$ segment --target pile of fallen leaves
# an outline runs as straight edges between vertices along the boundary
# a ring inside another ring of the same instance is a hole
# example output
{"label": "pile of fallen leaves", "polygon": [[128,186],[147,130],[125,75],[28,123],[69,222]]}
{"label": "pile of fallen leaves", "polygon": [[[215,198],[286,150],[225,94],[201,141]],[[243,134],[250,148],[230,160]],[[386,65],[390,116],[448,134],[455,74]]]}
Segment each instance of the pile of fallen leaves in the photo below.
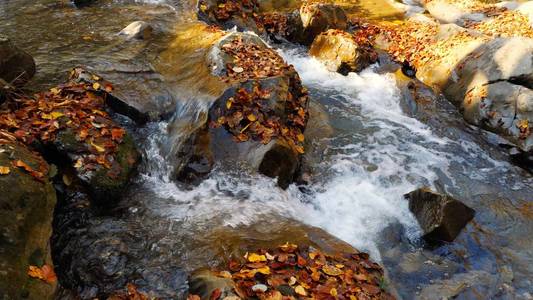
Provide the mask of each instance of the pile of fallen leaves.
{"label": "pile of fallen leaves", "polygon": [[234,135],[236,141],[241,142],[252,140],[259,141],[266,145],[275,137],[284,138],[299,153],[303,153],[304,131],[307,123],[308,115],[307,109],[308,103],[308,90],[302,86],[299,76],[292,65],[287,65],[275,51],[265,46],[244,42],[240,36],[223,45],[222,50],[231,57],[231,63],[227,63],[226,70],[227,80],[231,82],[244,82],[250,79],[254,80],[282,75],[289,77],[289,90],[285,107],[286,118],[282,119],[274,114],[272,109],[269,105],[270,91],[262,89],[257,80],[251,92],[241,88],[237,90],[234,96],[227,100],[224,112],[215,120],[211,120],[211,127],[223,126]]}
{"label": "pile of fallen leaves", "polygon": [[[229,264],[229,271],[218,272],[219,276],[233,279],[235,283],[235,293],[242,299],[348,299],[395,299],[384,290],[383,270],[379,265],[369,260],[368,254],[359,252],[334,256],[323,253],[311,247],[300,247],[296,245],[287,243],[275,249],[268,250],[260,250],[256,253],[247,253],[244,257],[245,261],[232,260]],[[220,294],[215,290],[213,294]],[[212,295],[211,299],[217,300]]]}
{"label": "pile of fallen leaves", "polygon": [[252,78],[263,78],[280,75],[282,74],[290,68],[275,51],[263,45],[258,45],[254,43],[250,43],[244,42],[240,36],[223,45],[221,50],[232,57],[232,63],[228,63],[226,70],[228,79],[232,81],[245,81]]}
{"label": "pile of fallen leaves", "polygon": [[[226,103],[226,108],[223,115],[219,116],[217,120],[212,120],[210,126],[216,128],[223,126],[233,135],[236,142],[244,142],[250,140],[260,141],[264,144],[268,144],[274,137],[280,137],[284,138],[300,153],[304,152],[303,148],[304,136],[302,132],[305,127],[306,112],[302,106],[298,107],[296,114],[289,114],[289,121],[284,124],[282,120],[272,112],[271,106],[269,107],[268,100],[271,96],[269,91],[261,88],[259,82],[255,81],[251,93],[244,88],[238,88],[234,96],[229,98]],[[305,98],[301,101],[308,101]]]}
{"label": "pile of fallen leaves", "polygon": [[382,25],[382,31],[385,35],[386,39],[391,43],[387,51],[395,60],[401,63],[408,62],[417,69],[429,62],[438,61],[447,57],[454,48],[477,39],[488,41],[490,38],[486,36],[476,36],[466,31],[463,31],[444,39],[437,39],[438,33],[438,25],[413,22],[400,23],[402,24],[386,25]]}
{"label": "pile of fallen leaves", "polygon": [[533,28],[529,19],[528,16],[516,11],[505,11],[497,16],[480,22],[470,22],[467,24],[467,28],[473,29],[487,35],[502,37],[513,37],[517,36],[533,38]]}
{"label": "pile of fallen leaves", "polygon": [[[30,175],[36,180],[40,182],[44,182],[44,178],[48,173],[49,170],[46,163],[41,156],[35,153],[34,160],[38,161],[38,170],[34,169],[29,165],[25,162],[21,160],[11,160],[11,165],[5,166],[0,166],[0,175],[10,175],[12,168],[19,169],[23,170]],[[7,131],[0,129],[0,148],[0,153],[5,153],[3,152],[9,151],[10,148],[13,149],[13,146],[18,143],[17,138],[12,134]]]}
{"label": "pile of fallen leaves", "polygon": [[79,158],[75,163],[74,168],[88,170],[95,170],[99,164],[110,170],[116,162],[114,156],[125,134],[125,130],[117,126],[104,110],[104,103],[107,93],[113,89],[109,83],[99,83],[100,78],[93,78],[95,83],[77,83],[71,82],[38,94],[33,98],[23,98],[12,101],[10,110],[0,112],[0,128],[10,133],[23,143],[31,145],[35,142],[46,144],[54,143],[58,133],[70,130],[75,136],[75,140],[86,147],[77,154]]}
{"label": "pile of fallen leaves", "polygon": [[283,36],[288,36],[288,18],[286,14],[274,12],[272,13],[264,13],[256,16],[255,19],[256,24],[259,29],[266,32],[270,34],[279,34]]}
{"label": "pile of fallen leaves", "polygon": [[226,21],[230,19],[235,16],[239,16],[245,19],[251,16],[253,16],[253,12],[258,6],[257,0],[217,0],[215,6],[216,7],[211,7],[206,0],[199,0],[199,10],[203,13],[208,13],[211,11],[216,19],[216,20],[221,21]]}
{"label": "pile of fallen leaves", "polygon": [[[497,6],[492,3],[487,3],[491,1],[484,0],[486,1],[472,0],[446,0],[446,2],[454,6],[470,13],[481,13],[487,16],[496,16],[508,10],[502,6],[501,7]],[[424,3],[429,3],[434,0],[423,0]],[[496,0],[492,2],[497,2]]]}

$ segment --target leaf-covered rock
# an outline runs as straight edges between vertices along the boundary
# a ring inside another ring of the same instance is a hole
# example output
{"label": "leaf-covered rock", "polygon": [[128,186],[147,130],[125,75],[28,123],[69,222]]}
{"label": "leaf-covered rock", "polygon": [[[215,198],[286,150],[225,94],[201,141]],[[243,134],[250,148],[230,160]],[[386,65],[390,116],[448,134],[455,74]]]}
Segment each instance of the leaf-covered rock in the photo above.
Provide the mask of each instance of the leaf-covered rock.
{"label": "leaf-covered rock", "polygon": [[47,280],[31,277],[28,273],[30,267],[39,268],[46,265],[48,270],[53,264],[51,260],[49,239],[52,233],[52,221],[56,199],[56,193],[48,178],[49,166],[39,155],[31,151],[24,145],[15,141],[10,134],[0,130],[0,165],[4,170],[0,175],[0,219],[0,299],[55,299],[56,282],[50,277],[42,278]]}

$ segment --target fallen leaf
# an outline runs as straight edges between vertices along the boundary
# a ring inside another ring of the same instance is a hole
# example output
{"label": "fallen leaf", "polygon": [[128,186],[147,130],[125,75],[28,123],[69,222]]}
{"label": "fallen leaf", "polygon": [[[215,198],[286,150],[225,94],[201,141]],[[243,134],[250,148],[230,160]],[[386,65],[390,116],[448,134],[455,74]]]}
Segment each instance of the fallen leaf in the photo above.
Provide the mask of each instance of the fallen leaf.
{"label": "fallen leaf", "polygon": [[343,271],[334,266],[329,265],[325,265],[322,267],[322,271],[326,274],[332,276],[337,276],[343,274]]}
{"label": "fallen leaf", "polygon": [[5,166],[0,166],[0,175],[8,175],[10,172],[10,168]]}
{"label": "fallen leaf", "polygon": [[307,296],[307,293],[304,288],[300,285],[299,285],[293,290],[297,293],[296,294],[303,296]]}

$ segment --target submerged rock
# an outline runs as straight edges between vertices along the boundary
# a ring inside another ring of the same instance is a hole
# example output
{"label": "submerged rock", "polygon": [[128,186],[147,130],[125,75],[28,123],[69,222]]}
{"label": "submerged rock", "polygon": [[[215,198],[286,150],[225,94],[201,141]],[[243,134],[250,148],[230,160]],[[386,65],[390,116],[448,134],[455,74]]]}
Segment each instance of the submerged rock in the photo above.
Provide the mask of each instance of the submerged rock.
{"label": "submerged rock", "polygon": [[120,31],[118,34],[124,36],[128,39],[145,39],[143,40],[149,39],[152,34],[153,30],[153,27],[149,24],[143,21],[135,21],[130,24]]}
{"label": "submerged rock", "polygon": [[462,229],[475,216],[475,211],[457,200],[449,196],[440,194],[433,192],[428,188],[422,188],[405,195],[409,202],[409,208],[416,217],[424,232],[424,239],[429,242],[438,242],[442,241],[451,242],[455,239]]}
{"label": "submerged rock", "polygon": [[21,87],[35,75],[36,67],[33,57],[13,44],[7,36],[0,35],[0,81],[0,86],[3,86],[2,81],[3,81],[10,85],[17,87]]}
{"label": "submerged rock", "polygon": [[[0,251],[0,299],[55,299],[56,282],[47,283],[38,279],[29,277],[27,273],[30,265],[38,267],[45,265],[52,266],[49,239],[52,233],[52,221],[56,199],[55,191],[48,177],[49,166],[43,159],[21,144],[6,139],[0,130]],[[22,168],[13,166],[16,161],[21,161],[37,172],[42,172],[41,176],[33,174]]]}
{"label": "submerged rock", "polygon": [[362,45],[358,45],[353,36],[349,33],[339,30],[331,29],[317,36],[311,45],[309,53],[321,61],[325,63],[326,67],[331,71],[340,73],[346,75],[350,72],[359,72],[373,63],[377,61],[377,53],[370,47]]}

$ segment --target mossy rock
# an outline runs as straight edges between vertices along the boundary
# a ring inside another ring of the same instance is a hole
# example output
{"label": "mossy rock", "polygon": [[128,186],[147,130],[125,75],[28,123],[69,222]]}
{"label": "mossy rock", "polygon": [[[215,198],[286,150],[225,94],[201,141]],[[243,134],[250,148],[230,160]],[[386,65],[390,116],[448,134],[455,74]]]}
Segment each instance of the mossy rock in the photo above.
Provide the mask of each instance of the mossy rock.
{"label": "mossy rock", "polygon": [[[95,203],[106,206],[115,204],[121,199],[121,194],[128,185],[131,178],[135,175],[141,156],[135,145],[133,140],[130,135],[126,133],[121,144],[120,142],[118,149],[113,155],[115,163],[109,169],[97,164],[95,171],[88,171],[84,169],[77,170],[76,175],[87,187]],[[53,144],[55,150],[62,156],[67,156],[73,164],[80,155],[88,154],[89,145],[82,141],[77,140],[75,134],[69,128],[59,133]]]}
{"label": "mossy rock", "polygon": [[27,272],[30,265],[41,266],[45,264],[52,265],[50,253],[49,241],[52,231],[52,221],[56,198],[55,190],[46,175],[39,181],[21,168],[17,168],[12,165],[13,161],[21,160],[35,170],[44,165],[49,170],[47,163],[39,156],[22,145],[11,143],[0,144],[0,166],[9,167],[9,174],[0,175],[0,233],[0,293],[0,299],[53,299],[55,294],[56,286],[28,276]]}

